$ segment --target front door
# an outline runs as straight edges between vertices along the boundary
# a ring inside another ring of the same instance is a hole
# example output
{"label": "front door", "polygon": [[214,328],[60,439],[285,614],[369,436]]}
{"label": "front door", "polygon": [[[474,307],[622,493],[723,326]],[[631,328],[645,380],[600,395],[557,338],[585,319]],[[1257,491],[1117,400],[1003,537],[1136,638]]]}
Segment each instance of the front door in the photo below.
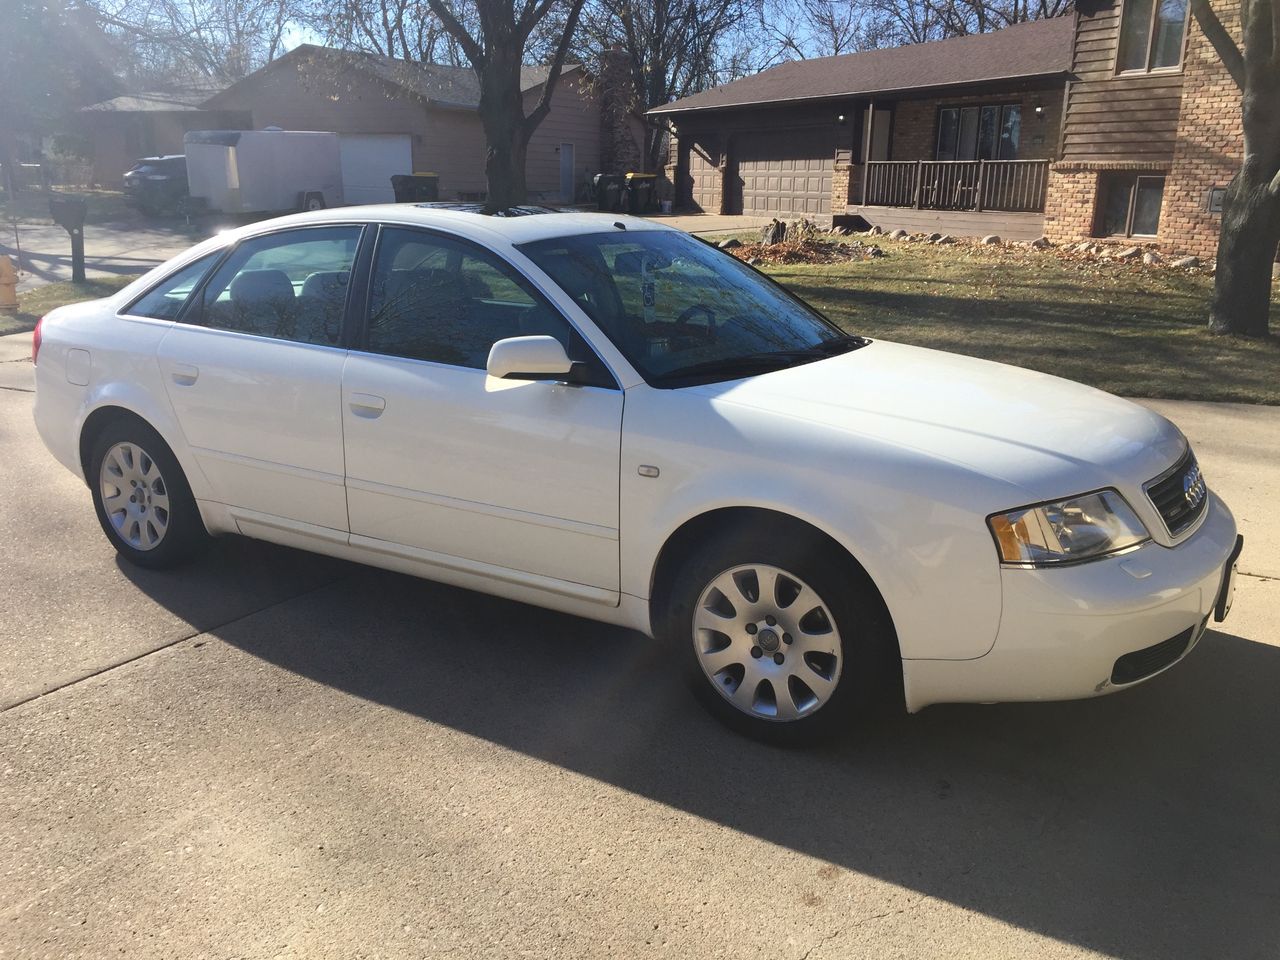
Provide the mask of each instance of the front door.
{"label": "front door", "polygon": [[341,375],[346,353],[341,344],[349,275],[361,234],[360,226],[327,226],[284,231],[245,240],[230,254],[159,344],[157,355],[167,391],[183,433],[217,501],[236,509],[343,532],[347,531],[340,397]]}
{"label": "front door", "polygon": [[[424,230],[385,226],[381,231],[371,280],[370,307],[364,349],[350,354],[343,377],[342,404],[352,545],[598,600],[615,600],[618,587],[618,482],[623,395],[588,346],[556,310],[505,262],[475,245]],[[490,346],[505,337],[540,334],[557,336],[571,356],[593,369],[593,387],[489,378],[484,370]]]}

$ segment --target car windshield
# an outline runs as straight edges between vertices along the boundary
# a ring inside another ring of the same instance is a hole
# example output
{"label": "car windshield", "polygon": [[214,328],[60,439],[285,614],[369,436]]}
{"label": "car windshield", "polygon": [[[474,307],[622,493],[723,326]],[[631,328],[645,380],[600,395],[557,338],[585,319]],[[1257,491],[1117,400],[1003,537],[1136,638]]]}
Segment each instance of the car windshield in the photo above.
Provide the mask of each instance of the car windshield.
{"label": "car windshield", "polygon": [[668,387],[732,379],[816,360],[859,347],[867,341],[847,336],[787,291],[731,256],[682,232],[664,231],[617,231],[543,240],[517,247],[550,276],[592,319],[651,384]]}

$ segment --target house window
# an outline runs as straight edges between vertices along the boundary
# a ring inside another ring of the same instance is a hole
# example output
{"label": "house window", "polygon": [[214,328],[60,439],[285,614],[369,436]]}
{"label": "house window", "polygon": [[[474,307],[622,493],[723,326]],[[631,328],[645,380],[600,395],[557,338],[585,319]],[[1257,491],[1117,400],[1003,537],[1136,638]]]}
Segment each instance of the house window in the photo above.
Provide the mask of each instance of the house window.
{"label": "house window", "polygon": [[1019,148],[1021,108],[1019,104],[1003,104],[966,107],[944,107],[939,112],[936,160],[1017,160]]}
{"label": "house window", "polygon": [[1124,7],[1117,63],[1117,72],[1144,72],[1163,69],[1175,69],[1181,65],[1188,10],[1188,0],[1127,0]]}
{"label": "house window", "polygon": [[1098,233],[1103,236],[1157,236],[1165,180],[1163,176],[1124,174],[1103,175],[1100,184],[1101,202]]}

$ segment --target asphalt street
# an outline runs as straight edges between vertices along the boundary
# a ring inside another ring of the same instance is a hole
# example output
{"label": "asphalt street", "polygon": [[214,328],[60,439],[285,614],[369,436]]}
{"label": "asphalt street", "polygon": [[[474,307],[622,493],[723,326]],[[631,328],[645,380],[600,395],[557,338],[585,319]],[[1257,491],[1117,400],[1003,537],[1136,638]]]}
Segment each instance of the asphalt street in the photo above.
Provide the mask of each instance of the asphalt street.
{"label": "asphalt street", "polygon": [[820,749],[781,751],[736,738],[703,715],[672,676],[672,656],[642,636],[484,596],[232,538],[191,567],[165,575],[122,566],[97,528],[86,489],[46,454],[31,424],[30,368],[14,340],[0,343],[0,644],[0,957],[542,957],[819,958],[971,957],[1276,958],[1280,949],[1280,623],[1280,409],[1158,404],[1189,431],[1210,482],[1233,503],[1249,538],[1234,614],[1176,669],[1126,694],[1077,703],[938,707],[869,724]]}

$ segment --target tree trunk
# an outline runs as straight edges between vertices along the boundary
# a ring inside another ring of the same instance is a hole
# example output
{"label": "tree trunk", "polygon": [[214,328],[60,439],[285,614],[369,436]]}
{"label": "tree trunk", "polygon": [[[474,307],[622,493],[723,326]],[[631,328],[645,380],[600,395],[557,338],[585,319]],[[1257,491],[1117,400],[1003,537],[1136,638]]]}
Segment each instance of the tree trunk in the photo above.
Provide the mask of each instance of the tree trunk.
{"label": "tree trunk", "polygon": [[1246,164],[1229,186],[1225,200],[1218,250],[1215,284],[1210,307],[1210,331],[1214,333],[1262,337],[1268,336],[1273,264],[1280,244],[1280,198],[1269,190],[1270,180],[1265,178],[1258,164]]}
{"label": "tree trunk", "polygon": [[525,162],[530,131],[527,127],[520,83],[520,57],[495,52],[482,81],[479,111],[487,142],[485,166],[488,188],[485,212],[490,214],[527,202]]}

